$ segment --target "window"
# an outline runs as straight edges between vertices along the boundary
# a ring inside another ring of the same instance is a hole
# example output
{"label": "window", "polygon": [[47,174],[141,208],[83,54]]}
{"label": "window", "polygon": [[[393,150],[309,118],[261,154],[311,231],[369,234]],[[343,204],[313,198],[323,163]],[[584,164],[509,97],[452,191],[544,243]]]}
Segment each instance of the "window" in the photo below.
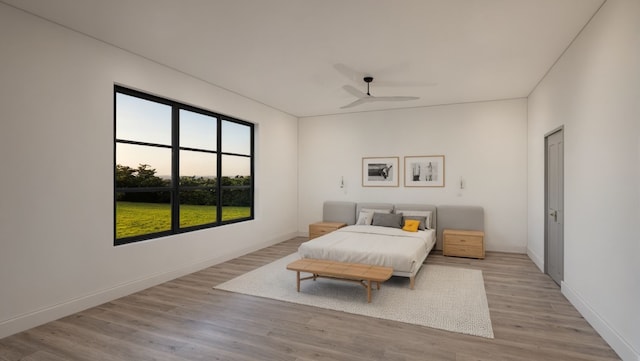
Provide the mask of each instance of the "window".
{"label": "window", "polygon": [[115,85],[114,96],[115,153],[114,180],[115,246],[128,243],[253,219],[253,201],[254,187],[253,176],[254,128],[251,123]]}

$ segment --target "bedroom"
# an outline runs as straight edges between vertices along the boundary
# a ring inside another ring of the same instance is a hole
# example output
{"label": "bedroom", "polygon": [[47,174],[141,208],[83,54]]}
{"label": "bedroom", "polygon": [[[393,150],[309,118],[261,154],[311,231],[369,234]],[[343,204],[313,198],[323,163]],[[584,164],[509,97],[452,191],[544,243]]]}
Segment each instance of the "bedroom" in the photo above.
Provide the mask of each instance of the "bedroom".
{"label": "bedroom", "polygon": [[[528,97],[451,105],[298,118],[3,4],[0,9],[3,51],[1,75],[3,80],[1,149],[4,169],[13,169],[20,177],[3,177],[3,200],[1,208],[2,250],[0,257],[0,336],[4,336],[307,232],[306,225],[319,219],[322,200],[349,200],[400,201],[423,197],[433,203],[481,204],[487,211],[488,250],[527,253],[540,268],[543,263],[543,135],[564,123],[567,135],[566,205],[569,217],[566,231],[566,295],[622,358],[637,359],[640,346],[638,264],[633,257],[638,251],[638,238],[634,230],[640,216],[638,107],[638,2],[629,0],[608,0],[575,42]],[[128,84],[171,98],[181,99],[258,123],[258,139],[256,221],[179,236],[180,242],[167,238],[124,247],[112,247],[112,103],[113,82]],[[437,190],[360,188],[360,159],[365,156],[405,156],[446,154],[447,187]],[[68,174],[82,173],[82,181],[69,186]],[[460,196],[454,184],[461,178],[467,183]],[[269,204],[280,204],[278,212],[270,212]],[[389,129],[389,118],[402,123]],[[42,176],[49,180],[48,187],[42,187]],[[327,171],[314,173],[311,166]],[[339,188],[342,176],[346,187]]]}

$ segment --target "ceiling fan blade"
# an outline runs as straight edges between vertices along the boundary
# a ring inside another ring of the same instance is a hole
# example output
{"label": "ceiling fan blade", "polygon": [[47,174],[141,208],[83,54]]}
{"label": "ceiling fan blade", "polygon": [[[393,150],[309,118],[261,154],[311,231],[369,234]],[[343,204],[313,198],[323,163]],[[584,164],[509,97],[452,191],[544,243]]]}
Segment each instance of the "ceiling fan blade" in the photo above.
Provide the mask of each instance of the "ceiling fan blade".
{"label": "ceiling fan blade", "polygon": [[352,95],[360,99],[363,98],[370,97],[367,94],[359,90],[354,87],[349,85],[345,85],[344,87],[343,85],[343,89]]}
{"label": "ceiling fan blade", "polygon": [[381,97],[376,97],[374,98],[380,101],[404,101],[415,100],[419,99],[419,97],[407,96],[379,96]]}
{"label": "ceiling fan blade", "polygon": [[375,98],[368,97],[366,98],[362,98],[358,99],[351,103],[341,107],[341,109],[351,108],[352,107],[369,102],[373,100]]}
{"label": "ceiling fan blade", "polygon": [[[350,94],[357,98],[356,100],[351,103],[341,107],[341,109],[350,108],[367,102],[390,101],[407,101],[420,99],[419,97],[409,96],[372,96],[370,93],[370,85],[374,78],[370,76],[365,76],[363,79],[367,86],[367,94],[350,85],[343,86],[343,89]],[[335,64],[334,67],[347,76],[356,72],[342,64]]]}
{"label": "ceiling fan blade", "polygon": [[408,87],[415,88],[419,88],[434,87],[440,85],[435,82],[430,82],[408,81],[397,81],[381,80],[376,82],[376,86],[381,87],[389,87],[410,88]]}

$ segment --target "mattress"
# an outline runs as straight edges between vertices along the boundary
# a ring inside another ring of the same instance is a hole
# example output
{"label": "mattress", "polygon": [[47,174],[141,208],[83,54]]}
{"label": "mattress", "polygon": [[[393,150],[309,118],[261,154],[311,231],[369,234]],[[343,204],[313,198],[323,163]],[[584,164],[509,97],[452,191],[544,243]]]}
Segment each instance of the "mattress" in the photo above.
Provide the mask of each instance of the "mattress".
{"label": "mattress", "polygon": [[299,247],[298,252],[302,258],[309,258],[324,259],[342,262],[369,264],[394,268],[394,272],[415,273],[420,267],[423,261],[435,244],[436,236],[435,230],[429,230],[414,232],[409,232],[396,228],[365,225],[354,225],[341,228],[333,232],[303,243]]}

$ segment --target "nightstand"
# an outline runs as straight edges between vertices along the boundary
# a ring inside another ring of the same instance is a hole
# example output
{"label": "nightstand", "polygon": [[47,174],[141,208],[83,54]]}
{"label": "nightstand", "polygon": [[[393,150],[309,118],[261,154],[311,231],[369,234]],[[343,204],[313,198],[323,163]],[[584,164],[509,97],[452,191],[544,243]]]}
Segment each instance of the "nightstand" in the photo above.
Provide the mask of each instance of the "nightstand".
{"label": "nightstand", "polygon": [[443,255],[448,256],[466,257],[475,258],[485,258],[484,237],[484,232],[480,231],[471,231],[461,230],[445,229],[443,232]]}
{"label": "nightstand", "polygon": [[346,223],[334,222],[317,222],[309,225],[309,239],[312,239],[334,231],[338,229],[346,226]]}

